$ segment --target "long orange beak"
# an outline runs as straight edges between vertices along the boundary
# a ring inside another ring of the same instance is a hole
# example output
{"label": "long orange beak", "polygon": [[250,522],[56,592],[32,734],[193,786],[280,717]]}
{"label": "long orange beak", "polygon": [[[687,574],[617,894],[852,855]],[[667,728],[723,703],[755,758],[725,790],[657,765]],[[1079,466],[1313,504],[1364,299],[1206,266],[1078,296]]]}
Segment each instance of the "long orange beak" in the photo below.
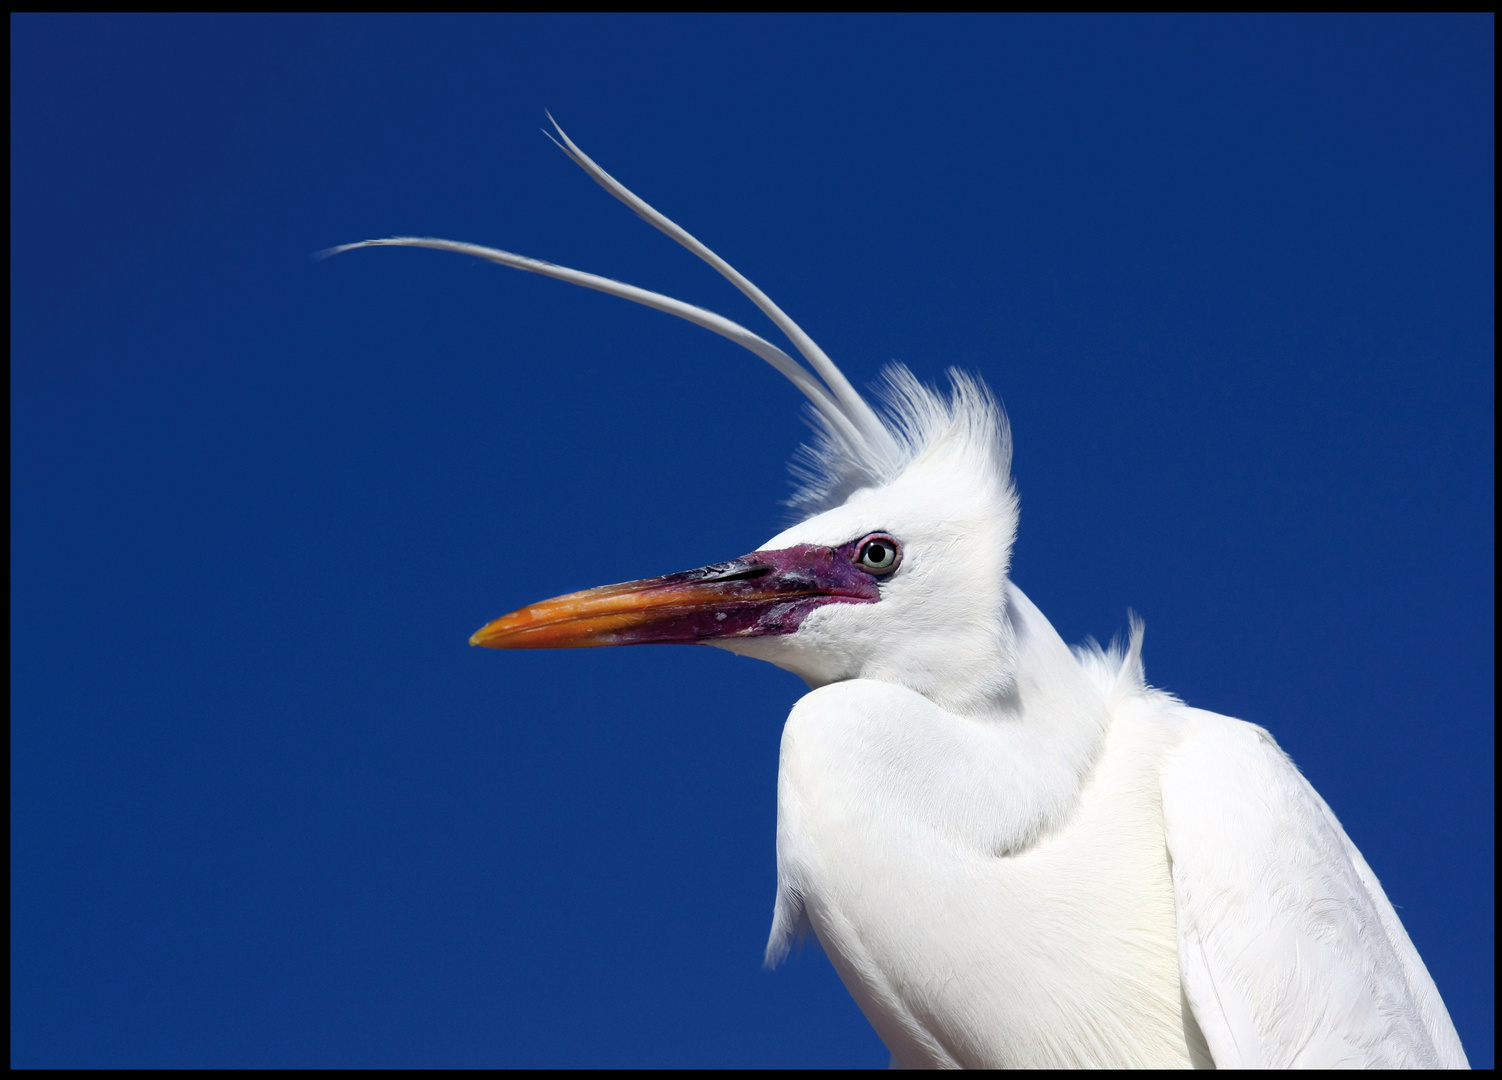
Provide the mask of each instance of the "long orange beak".
{"label": "long orange beak", "polygon": [[874,578],[856,568],[846,550],[802,545],[789,549],[753,553],[740,559],[667,576],[600,587],[545,600],[494,620],[472,635],[470,644],[502,649],[588,647],[651,643],[703,643],[722,638],[793,633],[809,612],[830,602],[873,602],[880,598]]}

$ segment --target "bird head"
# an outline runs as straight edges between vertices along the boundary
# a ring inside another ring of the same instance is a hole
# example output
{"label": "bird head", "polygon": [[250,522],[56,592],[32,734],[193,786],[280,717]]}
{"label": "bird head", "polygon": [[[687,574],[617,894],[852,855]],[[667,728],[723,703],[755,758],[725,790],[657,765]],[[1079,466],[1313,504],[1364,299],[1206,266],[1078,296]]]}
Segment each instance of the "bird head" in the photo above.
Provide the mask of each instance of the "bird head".
{"label": "bird head", "polygon": [[792,501],[804,519],[741,558],[665,576],[594,588],[536,603],[492,621],[472,636],[471,644],[503,649],[579,647],[656,643],[708,644],[769,661],[800,675],[814,687],[857,677],[901,684],[960,714],[981,709],[1011,688],[1017,648],[1007,610],[1007,574],[1017,521],[1017,502],[1010,478],[1010,439],[1004,414],[983,384],[955,371],[948,396],[922,385],[901,365],[886,371],[885,415],[878,413],[810,337],[756,286],[688,232],[647,204],[582,152],[554,121],[555,143],[593,179],[642,218],[703,259],[747,296],[790,340],[808,366],[744,327],[705,309],[624,283],[494,248],[433,238],[399,237],[344,245],[322,254],[379,246],[423,247],[457,252],[621,297],[688,320],[735,342],[770,363],[809,399],[816,436],[797,469],[804,483]]}
{"label": "bird head", "polygon": [[962,715],[1009,690],[1015,644],[1005,611],[1007,574],[1017,521],[1017,500],[1009,478],[1010,450],[1005,417],[983,385],[957,372],[947,399],[898,366],[887,371],[887,425],[898,451],[894,458],[872,460],[826,425],[802,462],[805,483],[794,503],[811,510],[835,492],[849,493],[739,558],[684,572],[578,592],[534,604],[493,621],[474,635],[471,643],[496,648],[546,648],[661,643],[707,644],[774,663],[819,686],[856,677],[901,684]]}

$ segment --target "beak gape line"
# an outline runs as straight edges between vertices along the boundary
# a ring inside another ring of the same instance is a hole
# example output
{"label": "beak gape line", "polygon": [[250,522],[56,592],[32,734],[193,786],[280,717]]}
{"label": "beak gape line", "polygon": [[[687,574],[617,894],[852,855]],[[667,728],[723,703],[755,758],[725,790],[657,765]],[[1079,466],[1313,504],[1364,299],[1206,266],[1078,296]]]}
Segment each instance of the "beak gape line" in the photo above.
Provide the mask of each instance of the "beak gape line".
{"label": "beak gape line", "polygon": [[872,603],[881,599],[877,577],[857,563],[862,551],[870,544],[869,538],[834,548],[803,544],[781,550],[755,552],[738,559],[661,577],[599,587],[546,600],[511,613],[486,625],[469,639],[472,645],[509,649],[592,647],[656,643],[696,644],[724,638],[792,634],[815,609],[830,603]]}

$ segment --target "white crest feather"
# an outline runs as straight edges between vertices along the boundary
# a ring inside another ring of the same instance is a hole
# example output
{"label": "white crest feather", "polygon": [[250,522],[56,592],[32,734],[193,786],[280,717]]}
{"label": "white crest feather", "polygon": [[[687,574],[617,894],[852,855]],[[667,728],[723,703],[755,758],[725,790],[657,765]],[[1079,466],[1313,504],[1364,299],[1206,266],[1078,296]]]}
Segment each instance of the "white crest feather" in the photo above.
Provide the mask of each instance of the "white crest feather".
{"label": "white crest feather", "polygon": [[[898,439],[822,349],[770,298],[700,241],[634,194],[581,151],[549,115],[559,138],[553,141],[594,180],[648,222],[701,258],[744,293],[790,340],[813,368],[812,373],[781,349],[742,326],[722,316],[671,297],[597,275],[481,245],[424,237],[396,237],[345,244],[318,253],[322,258],[358,248],[381,246],[420,247],[466,254],[620,297],[677,316],[726,337],[767,361],[794,384],[810,401],[818,416],[821,444],[839,445],[841,460],[865,462],[864,469],[872,475],[890,473],[901,454]],[[815,456],[835,458],[821,450]]]}
{"label": "white crest feather", "polygon": [[801,514],[811,516],[843,503],[855,490],[887,484],[940,443],[953,449],[999,491],[1009,490],[1012,451],[1009,426],[999,402],[983,383],[960,370],[950,369],[951,392],[947,398],[939,391],[920,382],[905,365],[892,364],[883,369],[880,396],[885,407],[881,419],[892,441],[893,451],[880,456],[862,452],[864,448],[842,438],[817,411],[809,416],[816,435],[811,444],[800,448],[791,467],[799,486],[788,503]]}

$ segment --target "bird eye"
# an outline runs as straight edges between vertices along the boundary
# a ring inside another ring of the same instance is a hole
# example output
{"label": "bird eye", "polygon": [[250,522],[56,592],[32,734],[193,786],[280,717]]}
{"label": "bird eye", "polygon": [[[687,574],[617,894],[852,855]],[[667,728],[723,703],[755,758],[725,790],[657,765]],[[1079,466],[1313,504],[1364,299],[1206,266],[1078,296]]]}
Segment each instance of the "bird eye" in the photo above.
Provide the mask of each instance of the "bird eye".
{"label": "bird eye", "polygon": [[872,573],[884,575],[895,569],[900,559],[900,550],[896,541],[888,536],[874,536],[865,540],[860,546],[857,562],[862,569]]}

